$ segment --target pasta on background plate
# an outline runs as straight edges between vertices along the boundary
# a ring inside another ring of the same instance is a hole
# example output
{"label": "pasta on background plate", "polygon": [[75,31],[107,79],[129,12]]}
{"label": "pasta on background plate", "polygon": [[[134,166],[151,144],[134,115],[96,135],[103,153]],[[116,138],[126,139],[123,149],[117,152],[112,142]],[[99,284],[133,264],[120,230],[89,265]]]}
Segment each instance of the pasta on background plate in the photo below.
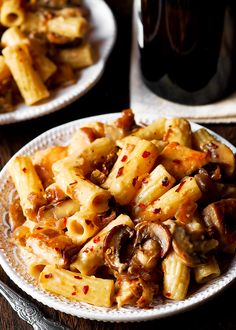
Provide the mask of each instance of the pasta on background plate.
{"label": "pasta on background plate", "polygon": [[188,121],[181,118],[166,119],[162,118],[148,126],[136,123],[132,110],[127,109],[112,123],[94,122],[78,128],[66,146],[54,146],[38,151],[32,156],[17,156],[11,160],[8,169],[18,194],[10,207],[9,215],[12,232],[11,241],[17,245],[26,263],[28,273],[37,280],[42,289],[71,300],[106,307],[132,305],[146,309],[154,304],[157,297],[163,296],[167,299],[184,300],[196,286],[207,282],[220,275],[225,269],[224,256],[234,256],[236,245],[236,184],[232,183],[235,178],[235,156],[229,147],[219,141],[205,129],[193,132]]}
{"label": "pasta on background plate", "polygon": [[14,110],[14,106],[22,100],[29,106],[33,105],[48,98],[52,89],[74,83],[78,80],[78,71],[93,64],[95,60],[93,48],[88,40],[89,24],[89,14],[85,9],[82,2],[78,0],[72,1],[67,0],[63,1],[57,1],[51,0],[47,1],[35,0],[24,1],[18,0],[4,0],[0,2],[0,21],[1,27],[0,31],[1,45],[0,66],[0,112],[8,112]]}

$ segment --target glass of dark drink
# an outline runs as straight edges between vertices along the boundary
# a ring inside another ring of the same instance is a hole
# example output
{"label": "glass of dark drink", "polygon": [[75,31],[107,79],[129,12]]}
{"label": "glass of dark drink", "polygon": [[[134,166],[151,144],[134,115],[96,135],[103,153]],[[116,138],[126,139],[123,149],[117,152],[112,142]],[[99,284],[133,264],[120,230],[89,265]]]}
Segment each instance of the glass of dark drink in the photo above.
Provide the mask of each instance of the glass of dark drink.
{"label": "glass of dark drink", "polygon": [[157,95],[174,102],[190,105],[200,105],[214,102],[223,98],[236,90],[236,0],[136,0],[140,2],[138,16],[140,60],[142,76],[146,85]]}

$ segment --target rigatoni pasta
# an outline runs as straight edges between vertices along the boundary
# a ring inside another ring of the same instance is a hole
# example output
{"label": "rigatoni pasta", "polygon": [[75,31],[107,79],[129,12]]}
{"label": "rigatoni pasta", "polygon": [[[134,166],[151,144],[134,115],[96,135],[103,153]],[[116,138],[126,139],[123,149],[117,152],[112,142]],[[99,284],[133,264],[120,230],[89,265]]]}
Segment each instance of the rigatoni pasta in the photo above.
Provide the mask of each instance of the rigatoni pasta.
{"label": "rigatoni pasta", "polygon": [[34,105],[41,101],[45,101],[51,94],[51,90],[63,86],[73,84],[78,80],[79,76],[78,71],[93,64],[95,60],[93,48],[87,37],[89,29],[89,25],[88,16],[83,9],[82,4],[72,3],[66,1],[51,7],[44,2],[38,1],[3,0],[0,13],[0,22],[2,27],[0,35],[2,48],[0,56],[3,54],[5,63],[10,71],[10,76],[12,83],[4,84],[4,88],[0,88],[0,100],[6,104],[2,108],[2,112],[7,111],[13,111],[16,105],[23,100],[29,106]]}
{"label": "rigatoni pasta", "polygon": [[[230,226],[235,221],[236,207],[235,195],[228,194],[227,199],[222,193],[224,185],[225,165],[221,162],[222,158],[215,164],[204,150],[198,152],[193,145],[185,146],[193,132],[186,121],[178,118],[157,120],[153,125],[143,128],[136,124],[131,109],[124,111],[121,117],[111,123],[95,122],[79,128],[65,146],[51,146],[30,156],[18,156],[9,165],[9,171],[17,192],[9,212],[12,235],[11,239],[20,249],[28,266],[28,273],[37,280],[41,288],[53,294],[61,295],[70,300],[108,307],[115,305],[119,308],[128,305],[144,308],[154,305],[156,296],[164,296],[166,300],[182,300],[188,297],[192,283],[205,283],[221,274],[221,255],[235,254],[236,238],[235,226]],[[187,163],[181,168],[175,160],[182,160]],[[231,151],[227,165],[233,166]],[[218,141],[219,150],[224,150],[224,144]],[[169,130],[171,125],[173,129],[173,135]],[[183,177],[187,170],[188,176]],[[199,134],[204,137],[208,134]]]}

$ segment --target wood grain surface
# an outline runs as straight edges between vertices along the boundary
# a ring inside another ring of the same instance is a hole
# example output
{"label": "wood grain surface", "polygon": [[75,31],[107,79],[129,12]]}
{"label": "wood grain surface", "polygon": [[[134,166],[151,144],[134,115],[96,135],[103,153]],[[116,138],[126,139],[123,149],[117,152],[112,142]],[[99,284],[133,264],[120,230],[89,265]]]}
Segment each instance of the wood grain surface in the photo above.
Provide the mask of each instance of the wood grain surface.
{"label": "wood grain surface", "polygon": [[[103,76],[97,85],[92,90],[79,100],[71,105],[53,114],[44,117],[21,123],[3,126],[0,126],[0,170],[14,153],[35,137],[49,129],[58,125],[77,119],[98,114],[114,112],[118,112],[129,106],[129,73],[130,51],[131,19],[131,13],[132,1],[107,0],[115,15],[118,26],[118,37],[113,51],[109,59]],[[17,292],[26,298],[34,302],[46,316],[59,321],[70,329],[89,330],[117,330],[140,329],[152,329],[211,330],[236,329],[235,297],[236,289],[236,284],[235,282],[227,288],[223,292],[213,299],[191,311],[185,312],[178,315],[163,319],[151,321],[144,323],[106,323],[81,319],[53,310],[37,302],[23,292],[10,280],[0,267],[0,277],[3,281]],[[32,328],[21,320],[8,304],[4,298],[0,297],[0,330],[27,330]],[[236,146],[236,124],[231,124],[225,125],[208,125],[206,126],[221,135]]]}

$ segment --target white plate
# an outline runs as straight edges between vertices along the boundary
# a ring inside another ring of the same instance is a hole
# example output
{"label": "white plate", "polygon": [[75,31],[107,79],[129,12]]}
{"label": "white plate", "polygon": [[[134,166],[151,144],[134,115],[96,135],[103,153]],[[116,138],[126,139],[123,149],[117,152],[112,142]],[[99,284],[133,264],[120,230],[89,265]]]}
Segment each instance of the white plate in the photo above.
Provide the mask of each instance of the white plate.
{"label": "white plate", "polygon": [[110,9],[103,0],[84,0],[84,6],[89,9],[90,15],[89,21],[91,26],[91,32],[89,36],[89,39],[95,46],[98,51],[98,61],[93,65],[80,71],[80,75],[78,80],[75,84],[52,91],[50,98],[35,106],[28,106],[22,103],[18,105],[13,112],[0,114],[0,125],[2,125],[27,120],[51,113],[62,108],[71,103],[83,95],[97,83],[103,72],[105,64],[114,44],[116,37],[116,25],[114,17]]}
{"label": "white plate", "polygon": [[[227,286],[236,276],[236,256],[232,261],[228,270],[218,278],[203,286],[185,300],[177,302],[169,301],[159,302],[151,309],[140,309],[133,307],[126,307],[119,309],[115,308],[107,308],[97,307],[83,303],[72,302],[64,298],[54,296],[41,290],[34,279],[27,274],[25,266],[21,261],[18,255],[17,250],[8,240],[10,233],[9,227],[7,222],[8,218],[8,210],[9,202],[12,198],[12,184],[9,178],[6,165],[0,174],[0,262],[3,268],[10,278],[23,290],[37,300],[48,306],[63,312],[80,317],[97,320],[118,322],[139,321],[154,319],[170,315],[193,307],[211,297]],[[121,114],[109,114],[82,119],[68,123],[50,130],[35,139],[20,150],[16,155],[31,155],[37,150],[53,145],[66,144],[69,140],[76,128],[89,122],[99,121],[108,122],[112,121]],[[143,115],[137,115],[136,118],[138,122],[150,124],[157,116],[152,115],[147,118]],[[236,148],[224,139],[213,133],[217,138],[229,146],[236,153]],[[192,129],[195,130],[203,126],[192,123]]]}

